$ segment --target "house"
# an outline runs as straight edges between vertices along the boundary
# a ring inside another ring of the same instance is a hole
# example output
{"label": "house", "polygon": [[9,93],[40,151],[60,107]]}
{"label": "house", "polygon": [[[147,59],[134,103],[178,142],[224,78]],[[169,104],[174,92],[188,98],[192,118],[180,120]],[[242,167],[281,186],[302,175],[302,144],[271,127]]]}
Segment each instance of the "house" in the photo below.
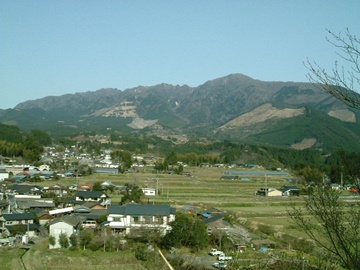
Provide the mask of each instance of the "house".
{"label": "house", "polygon": [[1,232],[5,232],[9,235],[13,233],[14,227],[19,225],[23,226],[24,231],[26,231],[29,237],[33,237],[39,229],[39,225],[35,223],[35,217],[34,213],[23,213],[19,214],[3,214],[0,218],[0,228]]}
{"label": "house", "polygon": [[82,203],[82,206],[88,207],[91,210],[89,211],[94,210],[99,210],[106,209],[106,207],[105,206],[100,204],[100,203],[92,201],[87,201]]}
{"label": "house", "polygon": [[200,211],[197,207],[190,205],[185,205],[179,210],[182,212],[188,214],[194,214],[194,213],[196,214],[200,212]]}
{"label": "house", "polygon": [[106,190],[107,189],[115,189],[116,187],[116,185],[111,182],[112,181],[107,180],[102,183],[101,184],[102,189]]}
{"label": "house", "polygon": [[55,194],[60,197],[61,197],[66,194],[67,194],[67,187],[64,186],[60,184],[56,184],[48,188],[44,188],[44,193],[46,190],[46,192]]}
{"label": "house", "polygon": [[103,208],[104,209],[92,209],[82,206],[84,207],[76,206],[78,207],[74,207],[74,216],[75,216],[81,219],[81,224],[83,228],[90,228],[94,229],[98,227],[100,218],[106,215],[107,215],[107,209]]}
{"label": "house", "polygon": [[224,218],[223,215],[219,214],[205,219],[202,222],[206,225],[208,234],[219,232],[226,232],[231,226],[232,225],[223,219]]}
{"label": "house", "polygon": [[108,225],[115,233],[121,233],[128,234],[135,231],[148,230],[155,230],[159,232],[164,235],[172,228],[167,224],[175,220],[176,209],[167,205],[151,205],[129,204],[124,205],[110,206],[108,210],[108,219],[107,217]]}
{"label": "house", "polygon": [[274,248],[276,244],[275,242],[269,239],[260,239],[258,240],[252,240],[252,244],[254,248],[259,249],[263,247],[272,248]]}
{"label": "house", "polygon": [[60,248],[59,239],[59,238],[61,234],[66,234],[69,238],[73,233],[77,233],[80,227],[80,218],[77,217],[72,215],[68,215],[56,218],[49,223],[49,235],[53,236],[55,239],[55,245],[53,246],[49,244],[49,248],[51,249],[56,248]]}
{"label": "house", "polygon": [[145,196],[156,196],[156,189],[154,188],[142,188],[142,190]]}
{"label": "house", "polygon": [[0,200],[0,215],[1,217],[2,213],[8,209],[9,203],[5,200]]}
{"label": "house", "polygon": [[55,208],[55,204],[53,200],[53,198],[46,198],[22,197],[18,197],[16,194],[15,198],[16,206],[17,211],[26,212],[30,211],[32,209],[39,208],[45,210],[50,210]]}
{"label": "house", "polygon": [[93,201],[100,202],[104,201],[109,197],[103,191],[79,191],[75,194],[76,200],[77,201]]}
{"label": "house", "polygon": [[9,177],[9,173],[7,172],[5,167],[0,167],[0,182]]}
{"label": "house", "polygon": [[80,185],[77,185],[77,190],[82,191],[91,191],[93,189],[93,185],[91,184],[84,184]]}
{"label": "house", "polygon": [[282,191],[278,190],[274,188],[268,187],[263,187],[265,188],[261,188],[257,191],[256,195],[265,196],[271,197],[282,196]]}
{"label": "house", "polygon": [[286,185],[282,186],[279,190],[282,192],[282,196],[299,196],[300,192],[300,190],[297,186],[293,185]]}
{"label": "house", "polygon": [[16,194],[21,195],[41,195],[42,193],[42,187],[35,185],[24,183],[22,184],[14,184],[9,188],[16,196]]}
{"label": "house", "polygon": [[341,190],[342,188],[342,186],[338,184],[334,183],[332,183],[331,186],[332,189],[335,190]]}
{"label": "house", "polygon": [[222,212],[219,209],[215,208],[208,208],[210,209],[206,209],[202,215],[202,216],[207,218],[213,216],[220,214]]}
{"label": "house", "polygon": [[53,216],[51,216],[48,212],[44,210],[39,208],[36,208],[31,210],[32,213],[35,213],[36,217],[38,218],[39,222],[40,225],[44,225],[48,224],[52,219],[53,221]]}

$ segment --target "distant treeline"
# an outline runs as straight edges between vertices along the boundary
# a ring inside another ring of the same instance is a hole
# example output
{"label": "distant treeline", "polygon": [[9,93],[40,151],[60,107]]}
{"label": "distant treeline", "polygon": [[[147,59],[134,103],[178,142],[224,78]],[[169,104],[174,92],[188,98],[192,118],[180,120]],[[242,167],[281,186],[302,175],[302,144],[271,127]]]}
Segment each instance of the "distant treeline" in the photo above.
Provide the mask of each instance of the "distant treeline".
{"label": "distant treeline", "polygon": [[[186,143],[180,144],[173,138],[169,137],[165,140],[156,136],[147,136],[140,134],[121,134],[117,132],[109,133],[107,142],[94,139],[95,133],[79,134],[71,138],[59,138],[55,143],[59,149],[69,148],[76,145],[78,151],[90,153],[99,156],[104,149],[111,149],[113,158],[118,162],[126,160],[127,168],[131,166],[131,154],[144,154],[163,157],[166,168],[176,165],[180,162],[193,166],[199,166],[203,164],[218,164],[237,165],[254,164],[263,166],[267,169],[286,168],[293,171],[300,171],[306,168],[313,168],[327,175],[333,182],[338,182],[341,177],[345,179],[356,179],[360,171],[360,153],[339,151],[324,155],[317,149],[310,149],[299,150],[283,147],[277,147],[266,145],[259,145],[235,143],[228,141],[219,141],[215,142],[193,138]],[[24,133],[16,127],[0,124],[0,155],[7,157],[21,157],[30,162],[37,162],[43,152],[43,147],[51,145],[52,140],[48,133],[38,130],[32,130],[28,133]]]}
{"label": "distant treeline", "polygon": [[43,146],[51,145],[52,141],[50,137],[46,132],[38,130],[32,130],[28,133],[23,133],[19,128],[15,126],[7,125],[0,123],[0,155],[4,157],[22,157],[25,161],[30,162],[35,162],[39,160],[40,156],[43,152]]}

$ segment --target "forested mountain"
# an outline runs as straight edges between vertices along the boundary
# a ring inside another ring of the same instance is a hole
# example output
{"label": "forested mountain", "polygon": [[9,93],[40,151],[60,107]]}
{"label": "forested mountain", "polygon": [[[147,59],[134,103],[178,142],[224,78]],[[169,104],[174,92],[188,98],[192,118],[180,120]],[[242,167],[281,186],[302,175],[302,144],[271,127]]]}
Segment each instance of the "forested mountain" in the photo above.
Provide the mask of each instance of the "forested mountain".
{"label": "forested mountain", "polygon": [[0,111],[0,121],[17,125],[24,130],[37,129],[46,130],[56,137],[87,131],[103,132],[116,131],[160,136],[164,138],[182,135],[184,140],[190,137],[204,137],[210,140],[218,139],[231,141],[284,146],[302,149],[310,147],[329,151],[340,148],[359,150],[360,128],[357,112],[346,106],[328,94],[307,83],[283,82],[265,82],[253,79],[241,74],[234,74],[209,81],[196,87],[162,84],[151,86],[140,86],[122,91],[115,89],[102,89],[92,92],[71,94],[55,97],[47,97],[18,104],[14,109]]}

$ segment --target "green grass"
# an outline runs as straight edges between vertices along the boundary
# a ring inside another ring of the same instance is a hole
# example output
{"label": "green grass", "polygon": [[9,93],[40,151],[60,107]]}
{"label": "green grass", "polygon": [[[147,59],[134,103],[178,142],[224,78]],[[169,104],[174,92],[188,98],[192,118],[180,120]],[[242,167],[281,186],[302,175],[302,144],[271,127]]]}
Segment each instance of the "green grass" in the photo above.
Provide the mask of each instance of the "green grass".
{"label": "green grass", "polygon": [[[158,254],[155,252],[150,261],[143,262],[136,259],[133,251],[118,251],[108,252],[98,251],[94,252],[90,250],[79,250],[73,251],[66,249],[56,249],[48,250],[48,242],[45,240],[28,251],[26,253],[23,257],[24,264],[27,270],[55,270],[59,269],[78,270],[86,269],[91,270],[106,270],[110,269],[129,270],[159,269],[163,269],[164,263]],[[9,268],[7,269],[23,269],[25,268]],[[19,249],[13,248],[15,250]]]}
{"label": "green grass", "polygon": [[0,267],[2,270],[25,269],[22,263],[21,258],[25,251],[14,247],[2,247],[1,245],[0,250]]}

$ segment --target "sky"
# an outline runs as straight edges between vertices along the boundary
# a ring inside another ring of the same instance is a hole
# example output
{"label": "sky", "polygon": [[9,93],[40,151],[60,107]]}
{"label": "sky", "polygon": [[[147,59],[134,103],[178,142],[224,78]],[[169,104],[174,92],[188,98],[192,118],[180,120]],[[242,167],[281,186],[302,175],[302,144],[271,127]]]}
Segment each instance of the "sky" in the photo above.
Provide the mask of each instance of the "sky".
{"label": "sky", "polygon": [[225,1],[205,0],[182,1],[158,0],[35,0],[0,0],[0,109],[14,108],[18,103],[50,96],[58,96],[71,93],[93,91],[103,88],[115,88],[123,90],[141,85],[148,86],[162,83],[197,86],[207,81],[235,73],[240,73],[261,81],[285,81],[308,82],[304,62],[308,59],[316,62],[326,69],[331,70],[337,57],[335,48],[326,39],[328,29],[335,33],[344,33],[348,27],[352,34],[360,36],[360,0],[229,0]]}

